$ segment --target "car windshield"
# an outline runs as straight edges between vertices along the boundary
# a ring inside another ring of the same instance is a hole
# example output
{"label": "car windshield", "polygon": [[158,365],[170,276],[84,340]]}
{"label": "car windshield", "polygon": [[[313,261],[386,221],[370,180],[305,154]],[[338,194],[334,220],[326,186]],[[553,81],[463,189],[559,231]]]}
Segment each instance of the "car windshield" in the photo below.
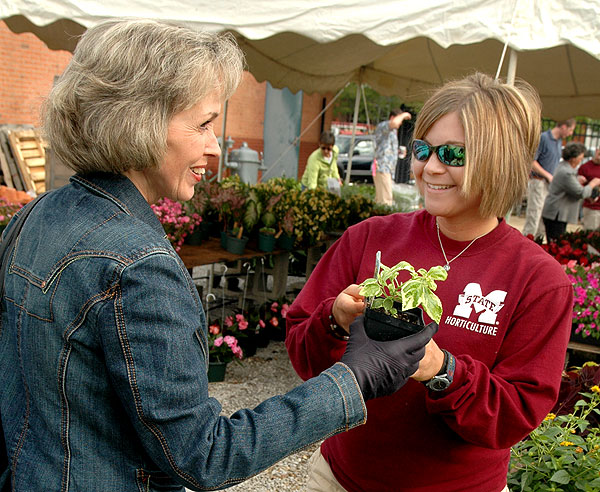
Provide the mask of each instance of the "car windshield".
{"label": "car windshield", "polygon": [[[355,154],[366,155],[374,153],[374,143],[372,139],[361,139],[355,138]],[[338,146],[340,154],[348,154],[351,141],[351,135],[338,135],[336,138],[336,145]]]}

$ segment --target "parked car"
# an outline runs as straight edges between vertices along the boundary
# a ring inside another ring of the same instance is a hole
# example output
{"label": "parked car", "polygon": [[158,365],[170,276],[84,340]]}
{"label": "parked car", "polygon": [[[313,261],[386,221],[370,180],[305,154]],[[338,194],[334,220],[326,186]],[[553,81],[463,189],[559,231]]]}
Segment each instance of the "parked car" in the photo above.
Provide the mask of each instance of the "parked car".
{"label": "parked car", "polygon": [[[352,165],[350,179],[352,181],[365,181],[372,182],[372,173],[371,169],[374,157],[375,147],[375,138],[373,134],[355,135],[354,149],[352,160]],[[339,149],[338,161],[337,161],[340,177],[345,181],[348,159],[348,155],[351,142],[351,135],[344,134],[336,135],[336,144]]]}

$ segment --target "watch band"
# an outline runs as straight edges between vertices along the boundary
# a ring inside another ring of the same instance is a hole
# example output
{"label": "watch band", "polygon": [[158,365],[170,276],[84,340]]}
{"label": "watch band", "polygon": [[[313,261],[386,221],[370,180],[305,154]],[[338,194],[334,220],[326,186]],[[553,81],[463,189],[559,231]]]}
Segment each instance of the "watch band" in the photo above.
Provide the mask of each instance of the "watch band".
{"label": "watch band", "polygon": [[451,384],[453,380],[455,369],[455,359],[452,354],[444,349],[441,350],[444,352],[444,362],[438,374],[428,381],[423,381],[423,384],[429,389],[433,391],[442,391],[448,388]]}
{"label": "watch band", "polygon": [[329,316],[329,333],[336,339],[344,341],[348,341],[350,337],[346,331],[336,323],[334,319],[332,313]]}

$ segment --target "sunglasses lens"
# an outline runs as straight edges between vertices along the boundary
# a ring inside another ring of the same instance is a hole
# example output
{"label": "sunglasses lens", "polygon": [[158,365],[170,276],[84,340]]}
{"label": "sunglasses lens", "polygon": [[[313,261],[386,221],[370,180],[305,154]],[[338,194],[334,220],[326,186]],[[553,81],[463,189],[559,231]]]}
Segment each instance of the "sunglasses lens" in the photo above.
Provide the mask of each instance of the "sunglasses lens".
{"label": "sunglasses lens", "polygon": [[429,158],[430,154],[430,149],[429,145],[425,142],[421,140],[415,140],[413,143],[413,154],[415,158],[419,161],[425,161]]}
{"label": "sunglasses lens", "polygon": [[441,162],[442,162],[446,165],[456,167],[460,167],[464,165],[464,148],[459,146],[453,145],[443,145],[438,148],[437,154]]}

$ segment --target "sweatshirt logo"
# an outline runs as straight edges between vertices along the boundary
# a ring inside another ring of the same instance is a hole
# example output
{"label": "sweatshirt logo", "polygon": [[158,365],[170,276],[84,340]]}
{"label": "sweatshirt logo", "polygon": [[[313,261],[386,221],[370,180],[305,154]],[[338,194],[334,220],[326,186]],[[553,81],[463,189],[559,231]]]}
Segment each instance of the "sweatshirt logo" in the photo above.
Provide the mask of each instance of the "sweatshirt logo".
{"label": "sweatshirt logo", "polygon": [[[453,316],[447,316],[445,322],[450,325],[459,327],[487,335],[496,336],[497,326],[497,314],[503,307],[507,292],[499,290],[495,290],[484,296],[482,292],[481,287],[478,283],[469,283],[465,288],[463,293],[458,296],[458,303],[453,312]],[[478,315],[477,322],[470,321],[473,311]]]}

